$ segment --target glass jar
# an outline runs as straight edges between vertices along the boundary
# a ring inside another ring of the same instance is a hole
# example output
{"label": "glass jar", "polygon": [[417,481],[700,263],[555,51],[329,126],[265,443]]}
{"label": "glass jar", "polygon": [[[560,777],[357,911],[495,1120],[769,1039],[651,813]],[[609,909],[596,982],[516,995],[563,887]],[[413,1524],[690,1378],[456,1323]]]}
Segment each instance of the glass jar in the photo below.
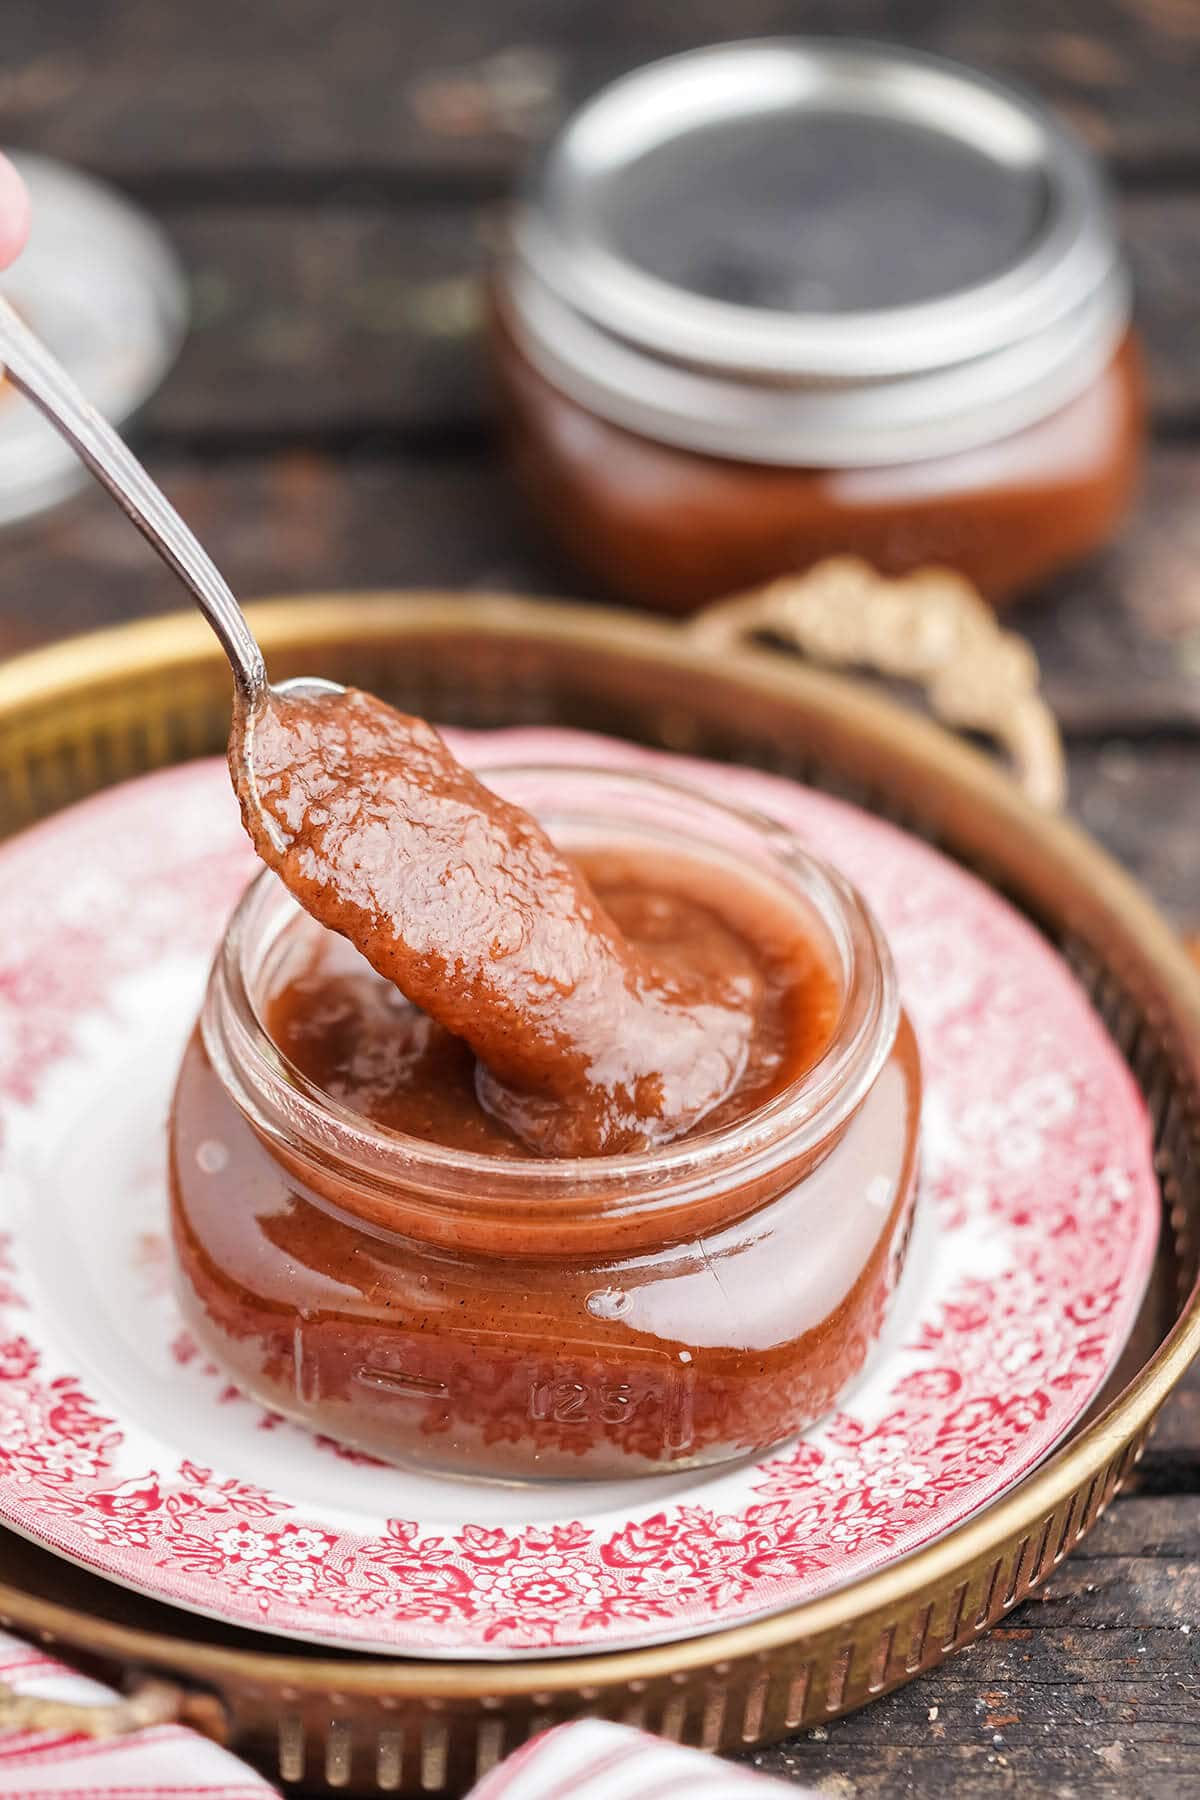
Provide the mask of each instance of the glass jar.
{"label": "glass jar", "polygon": [[815,1065],[768,1103],[735,1123],[656,1150],[589,1160],[514,1160],[453,1149],[381,1128],[309,1084],[268,1039],[261,1019],[298,942],[321,932],[271,875],[260,876],[240,903],[214,963],[199,1023],[182,1062],[170,1127],[173,1244],[184,1315],[200,1342],[262,1403],[388,1461],[493,1478],[606,1477],[717,1463],[764,1449],[818,1419],[860,1369],[882,1324],[904,1254],[914,1196],[920,1083],[917,1057],[885,941],[857,894],[782,827],[655,776],[569,768],[488,771],[488,784],[535,813],[564,847],[646,847],[714,865],[795,908],[837,975],[840,1004],[828,1047]]}
{"label": "glass jar", "polygon": [[951,64],[884,46],[771,39],[692,52],[636,72],[603,91],[569,121],[532,176],[494,284],[491,344],[512,460],[527,492],[568,551],[616,593],[677,612],[845,551],[891,575],[933,562],[957,569],[996,602],[1023,591],[1102,544],[1116,528],[1134,490],[1145,428],[1142,383],[1126,273],[1100,175],[1088,153],[1036,103]]}

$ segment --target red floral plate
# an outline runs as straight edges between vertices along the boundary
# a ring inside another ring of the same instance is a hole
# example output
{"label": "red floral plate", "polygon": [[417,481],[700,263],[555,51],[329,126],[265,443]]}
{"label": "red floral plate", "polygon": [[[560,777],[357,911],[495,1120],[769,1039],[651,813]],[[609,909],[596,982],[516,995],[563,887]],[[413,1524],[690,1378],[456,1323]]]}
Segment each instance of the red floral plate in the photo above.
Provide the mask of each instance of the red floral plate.
{"label": "red floral plate", "polygon": [[[0,852],[0,1209],[5,1265],[0,1303],[0,1520],[65,1555],[149,1595],[235,1623],[349,1648],[474,1658],[632,1645],[699,1633],[803,1602],[925,1544],[1011,1486],[1059,1440],[1091,1401],[1126,1340],[1149,1276],[1159,1221],[1147,1118],[1126,1068],[1064,964],[1030,926],[985,886],[897,829],[819,794],[749,771],[690,764],[705,786],[780,817],[862,887],[887,929],[924,1056],[923,1185],[914,1244],[885,1340],[841,1410],[788,1449],[724,1473],[518,1488],[429,1479],[353,1457],[243,1398],[186,1338],[174,1305],[165,1243],[164,1128],[174,1071],[223,922],[254,866],[222,763],[181,766],[107,792],[27,833]],[[476,765],[532,760],[689,765],[577,734],[520,731],[457,740]]]}

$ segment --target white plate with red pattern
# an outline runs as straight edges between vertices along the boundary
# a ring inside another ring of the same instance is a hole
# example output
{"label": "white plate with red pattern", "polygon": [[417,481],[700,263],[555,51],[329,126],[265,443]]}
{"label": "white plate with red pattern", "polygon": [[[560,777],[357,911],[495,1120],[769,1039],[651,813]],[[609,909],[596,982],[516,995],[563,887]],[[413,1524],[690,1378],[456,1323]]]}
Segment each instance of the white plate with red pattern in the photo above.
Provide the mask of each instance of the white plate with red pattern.
{"label": "white plate with red pattern", "polygon": [[884,1342],[839,1411],[801,1440],[760,1461],[713,1474],[520,1488],[423,1477],[370,1462],[260,1410],[194,1349],[173,1302],[165,1234],[165,1125],[173,1075],[223,923],[254,867],[222,762],[187,764],[105,792],[11,842],[0,862],[0,1520],[60,1553],[152,1597],[237,1624],[346,1648],[441,1657],[502,1657],[624,1647],[693,1635],[791,1607],[928,1543],[1008,1489],[1059,1441],[1094,1398],[1125,1342],[1148,1285],[1160,1210],[1145,1111],[1126,1067],[1066,966],[1036,931],[993,892],[915,839],[833,799],[748,770],[685,763],[580,734],[525,730],[455,739],[466,760],[657,763],[780,818],[862,888],[888,932],[924,1061],[923,1180],[914,1245]]}

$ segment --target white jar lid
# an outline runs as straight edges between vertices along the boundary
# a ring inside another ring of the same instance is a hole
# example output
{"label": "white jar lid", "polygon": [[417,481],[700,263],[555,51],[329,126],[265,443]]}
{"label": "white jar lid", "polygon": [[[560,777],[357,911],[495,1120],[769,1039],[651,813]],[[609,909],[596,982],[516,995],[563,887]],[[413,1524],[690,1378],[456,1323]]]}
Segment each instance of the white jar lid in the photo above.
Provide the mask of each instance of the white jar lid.
{"label": "white jar lid", "polygon": [[1036,103],[956,66],[900,49],[825,41],[761,40],[686,53],[624,77],[584,105],[547,149],[516,212],[501,299],[521,346],[548,378],[601,415],[660,440],[749,460],[836,465],[909,460],[989,441],[1046,415],[1083,390],[1111,355],[1129,320],[1129,288],[1101,178],[1089,154]]}

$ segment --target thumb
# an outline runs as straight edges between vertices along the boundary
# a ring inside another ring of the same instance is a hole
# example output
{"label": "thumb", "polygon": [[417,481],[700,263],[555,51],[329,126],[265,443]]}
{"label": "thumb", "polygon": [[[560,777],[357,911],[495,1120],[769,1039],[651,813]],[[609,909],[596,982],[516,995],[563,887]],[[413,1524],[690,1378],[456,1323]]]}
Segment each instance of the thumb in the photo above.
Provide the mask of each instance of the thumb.
{"label": "thumb", "polygon": [[29,197],[23,181],[7,157],[0,153],[0,268],[7,267],[19,254],[25,243],[29,231],[30,213]]}

